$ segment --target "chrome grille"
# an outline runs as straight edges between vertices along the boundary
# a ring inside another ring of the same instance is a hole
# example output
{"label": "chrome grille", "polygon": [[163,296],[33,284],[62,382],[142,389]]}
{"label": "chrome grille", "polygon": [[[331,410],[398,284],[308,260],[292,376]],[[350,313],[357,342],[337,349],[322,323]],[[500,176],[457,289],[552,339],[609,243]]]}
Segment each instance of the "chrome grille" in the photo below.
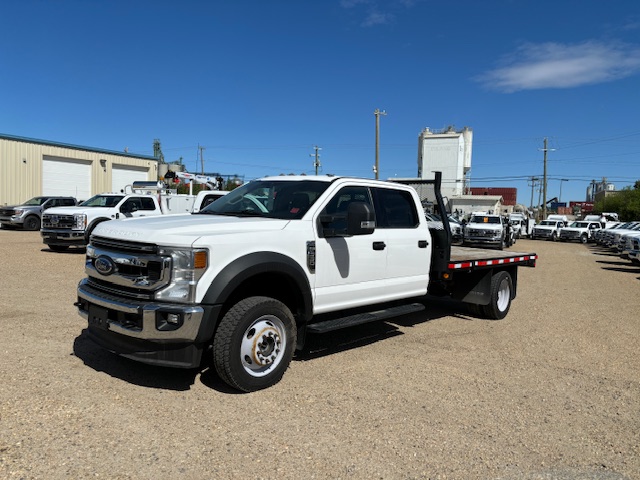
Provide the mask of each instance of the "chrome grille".
{"label": "chrome grille", "polygon": [[87,249],[87,254],[85,264],[85,271],[93,288],[113,294],[120,294],[134,298],[151,298],[154,292],[170,284],[172,261],[171,257],[157,255],[158,247],[150,244],[108,239],[101,237],[92,237],[91,242]]}
{"label": "chrome grille", "polygon": [[47,214],[42,215],[42,227],[45,228],[72,229],[74,225],[74,219],[73,215],[65,215]]}

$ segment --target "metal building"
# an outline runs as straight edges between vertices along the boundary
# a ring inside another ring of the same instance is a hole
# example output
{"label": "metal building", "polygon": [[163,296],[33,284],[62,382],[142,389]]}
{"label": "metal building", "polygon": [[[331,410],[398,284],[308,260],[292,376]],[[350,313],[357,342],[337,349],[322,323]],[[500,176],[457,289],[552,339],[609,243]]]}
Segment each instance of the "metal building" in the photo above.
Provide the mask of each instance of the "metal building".
{"label": "metal building", "polygon": [[134,181],[155,181],[158,177],[158,160],[154,157],[41,140],[0,134],[0,205],[19,204],[35,196],[46,195],[74,196],[79,200],[85,200],[98,193],[119,191]]}
{"label": "metal building", "polygon": [[467,174],[471,168],[472,139],[473,135],[472,130],[467,127],[457,131],[452,126],[446,129],[438,131],[426,128],[420,133],[418,141],[418,178],[433,178],[433,171],[442,171],[442,195],[448,197],[464,195],[468,186]]}

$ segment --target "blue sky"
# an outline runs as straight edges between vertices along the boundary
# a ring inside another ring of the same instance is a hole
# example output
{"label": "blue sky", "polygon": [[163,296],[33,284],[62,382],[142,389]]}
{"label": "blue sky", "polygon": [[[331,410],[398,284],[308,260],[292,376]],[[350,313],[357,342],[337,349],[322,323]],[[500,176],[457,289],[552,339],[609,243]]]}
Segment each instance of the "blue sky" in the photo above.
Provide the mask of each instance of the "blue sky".
{"label": "blue sky", "polygon": [[380,121],[380,178],[417,176],[417,136],[425,128],[472,127],[474,134],[471,186],[517,187],[519,203],[530,204],[531,189],[526,178],[543,174],[543,139],[548,137],[548,198],[559,196],[562,183],[562,201],[583,200],[590,181],[605,177],[619,189],[640,179],[640,1],[546,0],[442,1],[420,0],[177,1],[5,0],[0,15],[0,133],[150,155],[154,139],[160,139],[166,161],[182,159],[189,172],[200,172],[199,146],[204,147],[205,171],[252,178],[279,173],[314,173],[314,146],[320,146],[321,172],[372,178],[375,159],[375,109],[387,111]]}

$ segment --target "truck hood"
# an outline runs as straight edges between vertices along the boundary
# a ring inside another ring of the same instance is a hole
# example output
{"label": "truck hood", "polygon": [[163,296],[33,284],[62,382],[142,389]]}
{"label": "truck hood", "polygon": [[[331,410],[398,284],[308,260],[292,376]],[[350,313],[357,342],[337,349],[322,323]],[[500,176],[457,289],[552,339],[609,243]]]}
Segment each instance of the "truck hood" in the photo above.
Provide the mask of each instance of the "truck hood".
{"label": "truck hood", "polygon": [[99,224],[93,232],[94,235],[123,240],[147,242],[169,246],[189,246],[197,242],[199,238],[212,235],[253,234],[261,232],[282,230],[291,220],[274,219],[259,217],[239,217],[205,214],[175,214],[147,217],[143,217],[108,221]]}
{"label": "truck hood", "polygon": [[502,225],[496,224],[471,223],[469,223],[465,226],[469,229],[482,230],[495,230],[495,231],[503,229]]}
{"label": "truck hood", "polygon": [[78,206],[51,207],[45,210],[46,214],[68,215],[79,214],[84,213],[88,211],[94,212],[109,211],[113,211],[113,207],[85,207],[77,205]]}
{"label": "truck hood", "polygon": [[29,211],[40,211],[40,206],[29,205],[29,206],[18,205],[14,205],[12,206],[2,206],[0,207],[0,211],[2,211],[6,212],[18,210]]}

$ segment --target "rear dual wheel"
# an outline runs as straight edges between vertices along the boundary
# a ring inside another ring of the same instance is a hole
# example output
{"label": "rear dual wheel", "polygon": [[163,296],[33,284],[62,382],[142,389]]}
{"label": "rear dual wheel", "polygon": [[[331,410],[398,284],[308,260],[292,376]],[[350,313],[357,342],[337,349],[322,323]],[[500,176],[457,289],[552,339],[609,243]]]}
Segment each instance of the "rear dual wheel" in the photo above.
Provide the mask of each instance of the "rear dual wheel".
{"label": "rear dual wheel", "polygon": [[509,311],[513,294],[513,283],[511,275],[505,271],[501,271],[492,276],[490,288],[490,300],[487,305],[467,304],[467,308],[471,314],[478,317],[482,317],[495,320],[499,320],[505,318]]}
{"label": "rear dual wheel", "polygon": [[496,320],[503,319],[507,314],[510,308],[513,292],[513,283],[510,273],[501,270],[492,277],[490,291],[490,303],[482,306],[483,312],[487,318]]}

